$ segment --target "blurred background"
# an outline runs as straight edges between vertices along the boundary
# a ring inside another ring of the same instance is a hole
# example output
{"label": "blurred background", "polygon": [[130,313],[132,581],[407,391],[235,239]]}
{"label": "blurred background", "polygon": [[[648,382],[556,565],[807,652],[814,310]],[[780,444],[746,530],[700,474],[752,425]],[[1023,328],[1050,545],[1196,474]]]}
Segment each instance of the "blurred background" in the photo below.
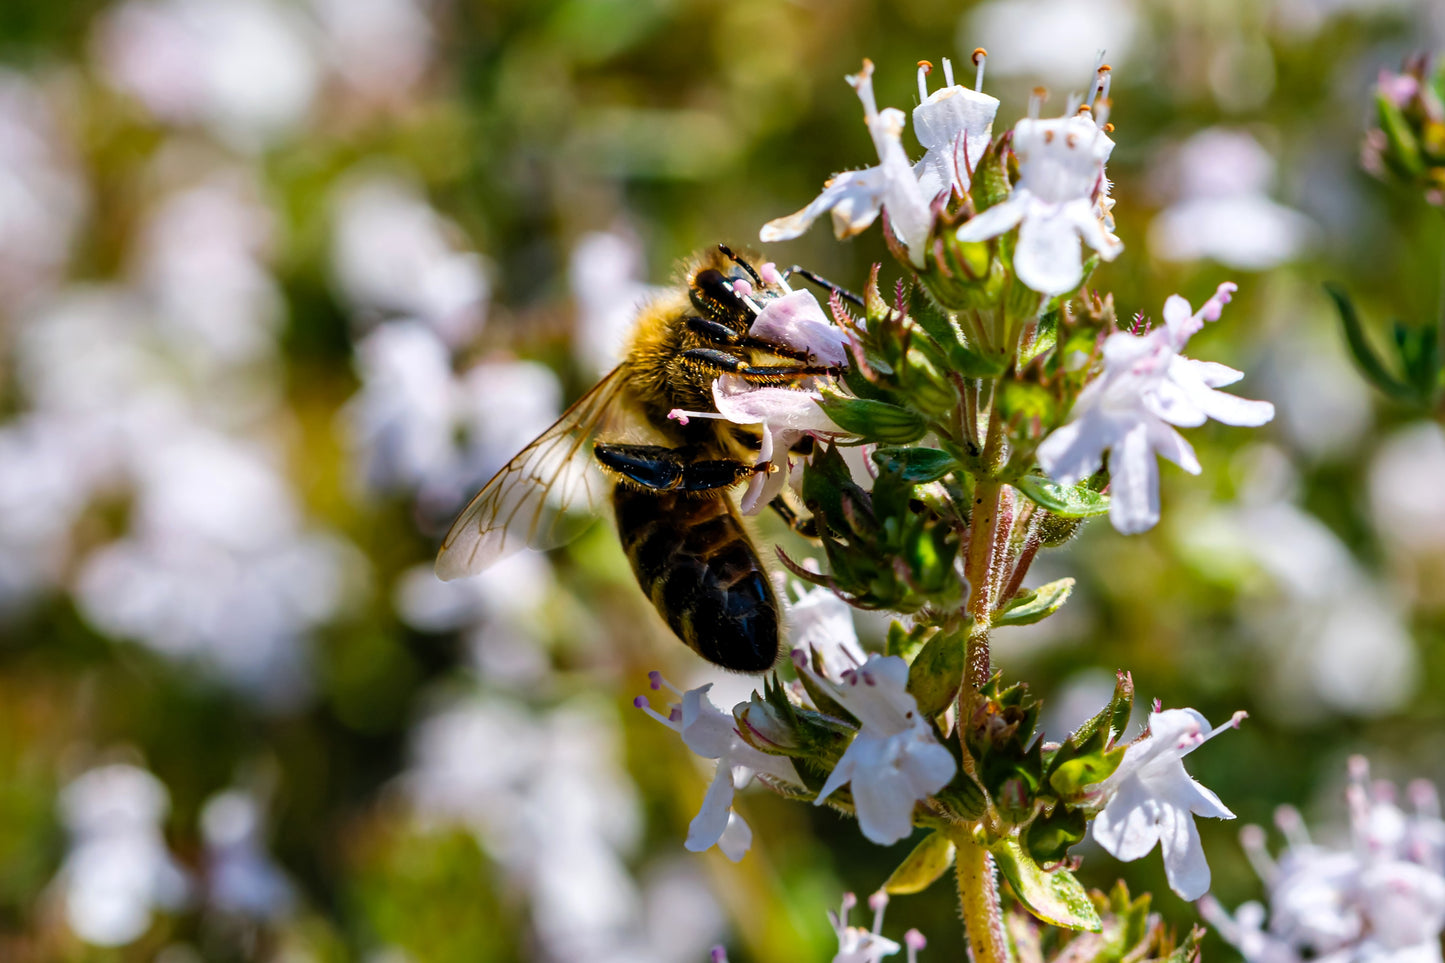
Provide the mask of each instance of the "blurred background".
{"label": "blurred background", "polygon": [[[699,963],[721,942],[735,961],[827,960],[835,948],[824,914],[846,889],[870,893],[908,850],[869,845],[846,819],[753,791],[739,800],[756,840],[740,865],[680,845],[711,774],[670,733],[630,706],[655,668],[682,686],[718,681],[718,701],[747,692],[675,643],[636,588],[607,521],[561,552],[517,557],[473,580],[444,585],[430,575],[438,535],[474,489],[615,361],[635,306],[697,247],[754,244],[761,223],[804,205],[832,172],[874,160],[846,74],[872,57],[881,102],[907,108],[917,101],[914,63],[990,49],[985,89],[1003,99],[999,131],[1024,112],[1029,87],[1082,91],[1101,48],[1114,69],[1116,214],[1126,253],[1094,276],[1127,316],[1237,280],[1241,294],[1190,353],[1247,370],[1239,394],[1273,400],[1280,414],[1265,430],[1196,429],[1204,476],[1164,469],[1164,524],[1132,539],[1099,524],[1034,567],[1036,580],[1076,575],[1077,593],[1053,621],[998,634],[996,661],[1047,701],[1046,731],[1058,738],[1106,699],[1115,668],[1132,668],[1140,697],[1251,720],[1191,757],[1191,769],[1246,821],[1267,823],[1276,804],[1297,802],[1316,827],[1343,826],[1344,758],[1366,752],[1380,776],[1445,778],[1445,431],[1373,394],[1353,368],[1320,282],[1343,282],[1371,320],[1439,318],[1445,229],[1438,212],[1360,172],[1358,154],[1376,74],[1414,50],[1445,45],[1445,8],[1428,0],[816,0],[5,0],[0,6],[0,959],[7,961],[609,961]],[[842,245],[823,227],[766,253],[857,287],[885,251],[877,230]],[[924,961],[962,958],[954,898],[944,883],[889,908],[889,934],[917,925],[931,938]],[[1085,880],[1103,888],[1122,875],[1183,929],[1197,916],[1167,889],[1158,855],[1124,866],[1086,846]],[[1201,826],[1223,903],[1259,897],[1232,823]]]}

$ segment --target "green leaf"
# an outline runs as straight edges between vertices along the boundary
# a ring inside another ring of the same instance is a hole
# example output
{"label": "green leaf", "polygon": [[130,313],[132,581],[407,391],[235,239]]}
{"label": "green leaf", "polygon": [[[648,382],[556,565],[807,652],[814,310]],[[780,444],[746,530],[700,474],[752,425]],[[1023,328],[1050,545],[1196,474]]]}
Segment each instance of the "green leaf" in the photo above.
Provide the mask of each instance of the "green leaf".
{"label": "green leaf", "polygon": [[1009,836],[996,842],[989,847],[1001,871],[1024,906],[1035,916],[1045,923],[1070,929],[1102,932],[1102,920],[1082,885],[1069,871],[1061,868],[1050,871],[1043,870],[1025,851],[1016,837]]}
{"label": "green leaf", "polygon": [[932,718],[945,710],[956,698],[961,687],[965,664],[965,640],[961,635],[940,630],[924,646],[915,658],[909,669],[908,690],[914,697],[922,714],[927,718]]}
{"label": "green leaf", "polygon": [[872,457],[884,470],[901,475],[909,483],[922,484],[935,481],[962,467],[948,452],[932,448],[921,447],[913,448],[889,447],[876,449]]}
{"label": "green leaf", "polygon": [[1057,766],[1049,777],[1049,786],[1063,798],[1071,798],[1080,795],[1086,787],[1102,782],[1110,776],[1122,761],[1127,747],[1119,746],[1112,749],[1081,755]]}
{"label": "green leaf", "polygon": [[1389,372],[1370,345],[1359,317],[1351,300],[1341,287],[1331,284],[1325,284],[1326,293],[1333,299],[1340,314],[1347,342],[1351,352],[1365,377],[1380,390],[1391,397],[1404,402],[1412,403],[1418,400],[1418,393],[1414,387],[1401,381]]}
{"label": "green leaf", "polygon": [[1053,863],[1062,860],[1070,847],[1083,839],[1087,829],[1087,820],[1081,810],[1060,805],[1049,814],[1037,816],[1025,832],[1025,844],[1031,857],[1039,863]]}
{"label": "green leaf", "polygon": [[1116,687],[1109,703],[1072,733],[1067,742],[1070,747],[1081,747],[1101,729],[1105,729],[1104,745],[1110,746],[1122,735],[1131,715],[1134,690],[1131,673],[1119,670],[1116,674]]}
{"label": "green leaf", "polygon": [[1071,593],[1075,580],[1070,576],[1047,584],[1036,589],[1022,592],[992,617],[992,623],[995,627],[1013,625],[1026,625],[1039,622],[1061,608]]}
{"label": "green leaf", "polygon": [[923,839],[888,878],[883,887],[886,892],[897,895],[914,894],[923,891],[947,871],[954,861],[955,845],[944,831],[938,830]]}
{"label": "green leaf", "polygon": [[1107,514],[1109,507],[1109,495],[1091,490],[1085,481],[1071,487],[1061,486],[1041,475],[1030,474],[1020,477],[1012,485],[1034,502],[1054,514],[1066,518],[1085,518]]}
{"label": "green leaf", "polygon": [[1398,353],[1407,379],[1416,392],[1418,400],[1428,404],[1433,398],[1440,378],[1439,355],[1439,336],[1432,327],[1421,328],[1411,327],[1396,321],[1394,332]]}
{"label": "green leaf", "polygon": [[925,433],[928,424],[922,417],[908,409],[881,401],[847,398],[825,393],[821,405],[828,416],[844,431],[871,440],[897,445],[915,441]]}
{"label": "green leaf", "polygon": [[1417,140],[1408,121],[1401,110],[1383,92],[1376,96],[1377,116],[1390,147],[1390,155],[1409,175],[1418,177],[1425,171],[1426,165]]}

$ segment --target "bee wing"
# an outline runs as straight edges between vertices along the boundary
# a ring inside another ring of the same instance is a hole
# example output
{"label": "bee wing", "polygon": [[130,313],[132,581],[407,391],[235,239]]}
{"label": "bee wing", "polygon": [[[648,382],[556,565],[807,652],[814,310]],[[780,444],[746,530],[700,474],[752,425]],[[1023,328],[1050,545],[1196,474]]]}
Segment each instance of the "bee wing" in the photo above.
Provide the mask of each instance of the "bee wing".
{"label": "bee wing", "polygon": [[[608,489],[608,482],[592,458],[592,442],[607,425],[616,408],[615,401],[626,380],[618,366],[575,403],[553,425],[521,451],[486,484],[454,522],[443,541],[434,567],[439,578],[449,580],[477,573],[524,546],[544,550],[562,545],[586,529]],[[567,515],[579,510],[589,513],[585,522]]]}

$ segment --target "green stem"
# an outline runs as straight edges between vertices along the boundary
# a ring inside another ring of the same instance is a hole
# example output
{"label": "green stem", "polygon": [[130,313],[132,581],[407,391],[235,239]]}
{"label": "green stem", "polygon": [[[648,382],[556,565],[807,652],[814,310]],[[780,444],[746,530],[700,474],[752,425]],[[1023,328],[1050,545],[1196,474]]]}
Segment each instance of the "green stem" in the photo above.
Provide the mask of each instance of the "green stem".
{"label": "green stem", "polygon": [[997,872],[991,854],[969,834],[959,833],[954,839],[956,852],[955,861],[961,911],[970,958],[974,963],[1012,963],[1013,956],[1004,925],[1002,905],[997,882]]}
{"label": "green stem", "polygon": [[988,640],[993,606],[993,574],[1002,484],[993,479],[981,478],[976,482],[971,517],[971,530],[965,564],[965,575],[971,585],[967,609],[973,623],[968,636],[967,664],[967,684],[975,692],[981,689],[991,674]]}

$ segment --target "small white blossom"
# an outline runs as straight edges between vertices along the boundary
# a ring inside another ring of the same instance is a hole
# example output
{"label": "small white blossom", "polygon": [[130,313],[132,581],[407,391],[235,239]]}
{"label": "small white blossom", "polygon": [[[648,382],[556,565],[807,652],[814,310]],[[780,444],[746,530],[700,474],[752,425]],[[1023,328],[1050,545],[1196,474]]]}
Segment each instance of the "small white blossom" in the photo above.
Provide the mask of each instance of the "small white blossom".
{"label": "small white blossom", "polygon": [[1236,727],[1244,715],[1238,712],[1229,722],[1211,731],[1206,719],[1192,708],[1151,712],[1147,734],[1127,748],[1122,763],[1100,787],[1105,803],[1093,824],[1094,839],[1121,861],[1133,861],[1146,855],[1158,844],[1162,849],[1169,886],[1184,899],[1197,899],[1209,888],[1210,874],[1193,816],[1232,819],[1234,815],[1213,792],[1192,779],[1184,769],[1182,757],[1227,728]]}
{"label": "small white blossom", "polygon": [[865,120],[881,162],[877,166],[837,175],[825,185],[824,191],[811,203],[794,214],[771,221],[762,228],[759,239],[767,243],[795,238],[803,233],[824,211],[831,211],[836,236],[841,239],[855,235],[870,226],[882,210],[886,210],[893,234],[906,246],[915,265],[922,267],[924,244],[932,227],[933,213],[900,140],[906,122],[903,112],[892,107],[879,111],[872,86],[873,64],[865,59],[861,73],[847,77],[864,106]]}
{"label": "small white blossom", "polygon": [[746,786],[757,772],[797,786],[804,785],[791,761],[785,757],[765,754],[746,743],[736,731],[734,717],[715,706],[707,696],[711,683],[682,693],[655,672],[650,677],[653,690],[666,688],[679,697],[666,716],[652,708],[645,697],[638,697],[633,704],[679,734],[688,748],[700,756],[718,761],[714,779],[707,792],[701,809],[690,825],[685,845],[690,851],[702,852],[716,845],[733,862],[740,860],[751,844],[751,831],[744,820],[731,809],[735,790]]}
{"label": "small white blossom", "polygon": [[801,672],[806,672],[859,722],[861,726],[815,800],[818,805],[844,784],[851,784],[855,810],[863,835],[879,845],[890,845],[912,834],[914,805],[946,786],[958,767],[951,753],[937,741],[932,727],[919,711],[914,697],[907,691],[908,665],[901,657],[871,655],[863,665],[845,672],[839,684],[818,676],[809,669],[799,651],[794,653]]}
{"label": "small white blossom", "polygon": [[[929,95],[926,83],[928,65],[920,64],[918,78],[920,103],[912,112],[915,135],[926,150],[925,156],[914,166],[923,198],[933,200],[946,190],[962,194],[970,185],[972,172],[992,139],[992,124],[999,106],[999,100],[976,89],[972,90],[954,82],[951,62],[944,58],[945,86]],[[980,58],[979,81],[975,86],[981,88],[982,54]]]}
{"label": "small white blossom", "polygon": [[1290,844],[1276,861],[1265,848],[1265,833],[1260,827],[1246,826],[1240,841],[1268,890],[1268,914],[1261,903],[1245,903],[1232,916],[1210,898],[1200,902],[1200,912],[1249,963],[1298,963],[1320,959],[1377,963],[1440,963],[1440,936],[1445,927],[1445,866],[1445,831],[1434,786],[1419,780],[1408,789],[1416,810],[1409,815],[1397,805],[1393,785],[1369,781],[1368,764],[1359,756],[1351,760],[1352,783],[1346,792],[1351,814],[1351,845],[1340,850],[1314,843],[1293,807],[1280,807],[1274,818]]}
{"label": "small white blossom", "polygon": [[1033,290],[1051,296],[1074,290],[1083,278],[1079,239],[1099,253],[1104,260],[1114,260],[1124,247],[1107,229],[1101,217],[1110,205],[1099,204],[1108,192],[1104,166],[1115,144],[1090,115],[1080,114],[1065,118],[1020,120],[1013,130],[1013,149],[1019,163],[1019,180],[1008,198],[965,222],[957,232],[958,240],[976,242],[996,237],[1018,226],[1020,231],[1012,262],[1018,279]]}
{"label": "small white blossom", "polygon": [[833,680],[840,680],[844,673],[863,664],[866,656],[858,640],[850,606],[829,589],[819,586],[805,591],[798,582],[793,585],[799,596],[795,602],[784,597],[788,640],[792,648],[818,653],[824,676]]}
{"label": "small white blossom", "polygon": [[1120,331],[1109,337],[1103,347],[1104,371],[1081,392],[1067,424],[1050,434],[1038,448],[1039,463],[1059,484],[1072,485],[1099,470],[1104,452],[1110,450],[1111,522],[1124,535],[1150,529],[1160,518],[1156,453],[1196,475],[1201,469],[1191,445],[1170,425],[1199,426],[1210,418],[1229,425],[1258,426],[1273,418],[1274,408],[1268,402],[1245,400],[1214,389],[1238,381],[1244,374],[1225,365],[1188,359],[1178,353],[1206,321],[1216,320],[1236,286],[1225,282],[1199,311],[1191,314],[1188,302],[1178,295],[1170,296],[1163,310],[1165,324],[1142,336]]}
{"label": "small white blossom", "polygon": [[140,938],[150,928],[154,912],[180,908],[188,896],[189,881],[167,848],[162,826],[169,807],[169,796],[163,784],[149,772],[131,765],[115,764],[87,771],[68,785],[59,796],[63,817],[73,840],[60,876],[68,924],[83,941],[100,946],[124,946]]}

